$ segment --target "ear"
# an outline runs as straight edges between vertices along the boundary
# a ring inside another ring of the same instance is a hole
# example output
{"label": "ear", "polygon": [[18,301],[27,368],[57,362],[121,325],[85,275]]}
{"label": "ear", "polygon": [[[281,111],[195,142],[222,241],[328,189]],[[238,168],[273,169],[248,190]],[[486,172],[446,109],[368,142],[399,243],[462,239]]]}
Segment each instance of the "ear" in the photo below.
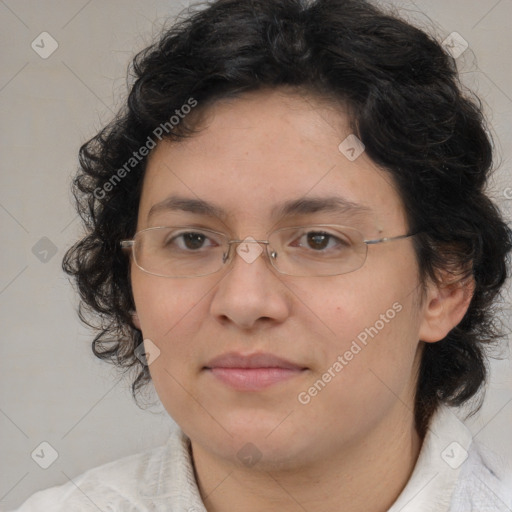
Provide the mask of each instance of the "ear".
{"label": "ear", "polygon": [[423,317],[420,324],[419,339],[425,342],[436,342],[441,340],[446,337],[451,330],[460,323],[466,313],[472,299],[475,287],[475,282],[472,276],[452,283],[447,279],[439,284],[429,283],[427,292],[423,307]]}
{"label": "ear", "polygon": [[135,327],[140,330],[141,330],[141,326],[140,321],[138,315],[136,311],[132,311],[131,314],[132,322]]}

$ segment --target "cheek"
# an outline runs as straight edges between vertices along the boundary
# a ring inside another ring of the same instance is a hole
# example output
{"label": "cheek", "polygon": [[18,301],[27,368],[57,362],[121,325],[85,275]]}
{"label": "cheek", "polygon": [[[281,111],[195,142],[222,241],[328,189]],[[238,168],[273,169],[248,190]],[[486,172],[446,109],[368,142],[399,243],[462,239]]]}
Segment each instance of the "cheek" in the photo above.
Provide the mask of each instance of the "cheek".
{"label": "cheek", "polygon": [[387,286],[372,287],[372,293],[356,293],[347,284],[347,288],[337,294],[338,300],[330,299],[324,303],[322,319],[329,325],[330,335],[318,339],[322,351],[321,363],[301,389],[302,394],[299,402],[304,414],[309,418],[322,418],[327,416],[345,432],[355,436],[360,435],[382,419],[391,408],[411,403],[411,396],[414,391],[416,370],[415,365],[418,346],[416,312],[412,296],[402,295],[400,287],[392,289]]}
{"label": "cheek", "polygon": [[137,313],[140,321],[143,338],[155,344],[158,350],[158,356],[149,368],[154,385],[164,404],[167,396],[179,396],[179,383],[189,382],[197,370],[198,346],[191,340],[196,340],[206,313],[208,288],[196,286],[192,283],[156,277],[136,276],[132,280],[132,286]]}
{"label": "cheek", "polygon": [[191,384],[195,379],[199,370],[197,361],[198,347],[190,341],[198,338],[197,333],[201,328],[201,318],[204,318],[208,289],[202,286],[200,290],[191,283],[149,276],[139,276],[135,270],[132,280],[132,289],[144,339],[150,339],[159,349],[158,355],[149,366],[152,381],[162,403],[171,416],[181,424],[186,424],[189,415],[200,417],[203,412],[200,407],[194,411],[196,405],[189,394],[195,392]]}
{"label": "cheek", "polygon": [[204,285],[200,290],[190,283],[186,283],[181,280],[156,277],[142,274],[135,269],[132,273],[132,289],[137,313],[141,324],[141,328],[144,338],[149,338],[167,344],[167,340],[174,338],[174,333],[188,329],[197,324],[198,312],[202,307],[201,302],[205,294]]}
{"label": "cheek", "polygon": [[415,370],[415,359],[418,347],[419,316],[416,301],[418,293],[417,270],[414,254],[406,254],[399,266],[375,259],[356,272],[325,282],[321,288],[318,284],[310,283],[308,295],[305,288],[293,287],[296,295],[303,298],[308,307],[314,311],[315,331],[323,333],[315,344],[319,363],[314,376],[317,379],[330,370],[338,377],[332,380],[338,383],[331,387],[332,391],[344,395],[351,402],[353,398],[369,400],[381,392],[386,393],[386,385],[398,395],[413,381]]}
{"label": "cheek", "polygon": [[386,253],[381,258],[368,256],[367,264],[355,272],[323,280],[298,281],[290,282],[289,286],[297,298],[295,316],[310,319],[312,328],[316,324],[315,330],[324,335],[324,340],[338,349],[343,349],[347,343],[357,338],[363,343],[377,337],[390,337],[398,339],[410,338],[410,334],[416,330],[418,321],[415,302],[418,292],[418,283],[417,270],[414,254],[405,253],[398,266],[394,261],[386,261]]}

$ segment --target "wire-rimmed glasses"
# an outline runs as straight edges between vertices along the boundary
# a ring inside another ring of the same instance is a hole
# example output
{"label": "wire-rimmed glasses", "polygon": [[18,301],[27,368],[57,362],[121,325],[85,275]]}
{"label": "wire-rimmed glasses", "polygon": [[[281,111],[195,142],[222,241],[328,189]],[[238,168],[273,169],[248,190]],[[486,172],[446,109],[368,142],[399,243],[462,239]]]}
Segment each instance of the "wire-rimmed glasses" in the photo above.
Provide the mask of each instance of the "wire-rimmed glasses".
{"label": "wire-rimmed glasses", "polygon": [[230,262],[235,251],[231,250],[234,245],[239,245],[236,252],[248,262],[252,261],[265,251],[260,247],[264,246],[271,265],[281,274],[302,277],[315,277],[341,275],[360,269],[366,260],[369,245],[404,239],[415,235],[410,234],[366,240],[360,230],[350,227],[332,224],[316,224],[305,226],[285,227],[273,231],[266,240],[255,240],[249,237],[243,240],[231,239],[224,233],[208,229],[185,226],[163,226],[147,228],[136,233],[132,240],[123,240],[119,243],[123,249],[132,249],[133,260],[140,269],[149,274],[162,277],[200,277],[218,272]]}

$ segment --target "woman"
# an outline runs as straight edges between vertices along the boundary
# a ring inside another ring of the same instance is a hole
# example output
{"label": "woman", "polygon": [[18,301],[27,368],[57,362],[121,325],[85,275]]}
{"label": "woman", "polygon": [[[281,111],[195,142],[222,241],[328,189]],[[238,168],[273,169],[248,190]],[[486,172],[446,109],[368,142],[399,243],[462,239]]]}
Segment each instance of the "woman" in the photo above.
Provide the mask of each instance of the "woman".
{"label": "woman", "polygon": [[484,191],[492,163],[491,145],[479,106],[461,94],[453,58],[427,34],[361,0],[219,0],[174,26],[134,60],[135,79],[125,106],[113,122],[82,147],[74,195],[89,233],[66,253],[63,269],[77,280],[84,308],[101,320],[94,346],[96,356],[138,370],[133,393],[151,380],[165,408],[180,427],[165,446],[90,470],[68,484],[34,494],[19,510],[295,511],[453,511],[511,510],[510,476],[491,455],[483,451],[452,411],[476,395],[486,378],[485,346],[499,337],[492,308],[507,275],[506,261],[511,248],[511,232]]}

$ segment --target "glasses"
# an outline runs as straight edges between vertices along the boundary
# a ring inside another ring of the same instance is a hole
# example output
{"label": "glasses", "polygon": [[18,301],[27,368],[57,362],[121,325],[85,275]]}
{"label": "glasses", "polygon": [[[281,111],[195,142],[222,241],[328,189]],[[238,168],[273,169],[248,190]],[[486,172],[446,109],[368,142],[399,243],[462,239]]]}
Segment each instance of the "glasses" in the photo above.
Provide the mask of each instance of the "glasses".
{"label": "glasses", "polygon": [[341,225],[321,224],[305,226],[281,228],[271,233],[266,240],[256,240],[251,237],[241,240],[232,240],[224,233],[207,229],[183,226],[152,227],[137,232],[132,240],[123,240],[119,243],[123,249],[132,249],[133,259],[138,268],[149,274],[162,277],[200,277],[218,272],[230,262],[234,253],[231,249],[234,245],[238,245],[236,251],[246,262],[251,263],[263,252],[262,245],[265,247],[270,263],[279,273],[292,276],[307,277],[335,276],[352,272],[362,267],[365,262],[369,245],[398,240],[414,236],[413,234],[367,240],[359,230]]}

